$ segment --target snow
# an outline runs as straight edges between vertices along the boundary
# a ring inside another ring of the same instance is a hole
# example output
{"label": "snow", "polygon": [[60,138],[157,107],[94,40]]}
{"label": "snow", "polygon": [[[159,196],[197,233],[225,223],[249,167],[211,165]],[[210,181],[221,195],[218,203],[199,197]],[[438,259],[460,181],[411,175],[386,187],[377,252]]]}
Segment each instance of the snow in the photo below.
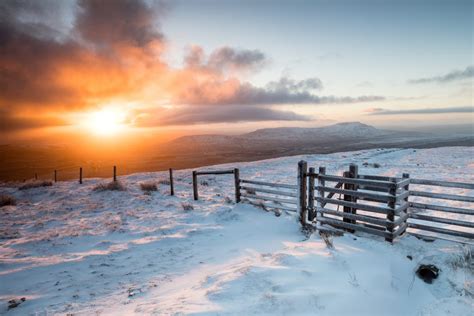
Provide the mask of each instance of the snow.
{"label": "snow", "polygon": [[[161,172],[136,174],[119,177],[128,191],[93,192],[93,187],[106,179],[86,179],[83,185],[73,182],[60,182],[53,186],[21,191],[13,187],[0,186],[0,194],[9,194],[16,197],[19,204],[0,208],[0,314],[17,315],[71,314],[78,315],[117,315],[140,314],[173,315],[189,314],[208,315],[421,315],[472,315],[474,287],[473,269],[456,264],[470,246],[441,240],[428,243],[406,235],[392,245],[378,238],[349,234],[331,239],[335,248],[329,248],[317,233],[307,237],[300,232],[296,216],[283,214],[279,217],[246,204],[229,203],[233,198],[233,180],[231,175],[203,177],[210,185],[200,187],[200,201],[192,201],[191,170],[175,171],[175,197],[170,197],[168,185],[159,185],[159,191],[146,196],[139,188],[139,183],[166,179],[167,173]],[[313,167],[324,165],[331,174],[340,174],[351,163],[358,163],[361,173],[393,176],[408,172],[412,177],[469,182],[474,182],[474,149],[464,147],[447,147],[435,149],[380,149],[324,155],[305,155],[254,162],[214,166],[209,169],[239,167],[242,178],[287,183],[295,183],[297,161],[304,159]],[[441,270],[440,277],[428,285],[414,275],[420,263],[436,264]],[[26,297],[18,307],[7,311],[7,301]],[[363,162],[380,164],[381,168],[363,167]],[[194,209],[185,211],[182,204],[191,204]]]}

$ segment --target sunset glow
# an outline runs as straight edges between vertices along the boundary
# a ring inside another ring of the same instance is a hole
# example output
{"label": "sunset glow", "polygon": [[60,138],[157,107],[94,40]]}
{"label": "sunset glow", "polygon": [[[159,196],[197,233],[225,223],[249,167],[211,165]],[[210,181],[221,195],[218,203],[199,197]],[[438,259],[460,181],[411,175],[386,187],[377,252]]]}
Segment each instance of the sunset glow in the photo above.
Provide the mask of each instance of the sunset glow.
{"label": "sunset glow", "polygon": [[125,125],[124,126],[125,114],[117,109],[110,108],[106,108],[95,112],[88,113],[86,119],[85,124],[85,128],[94,134],[102,136],[111,136],[117,134],[124,129]]}

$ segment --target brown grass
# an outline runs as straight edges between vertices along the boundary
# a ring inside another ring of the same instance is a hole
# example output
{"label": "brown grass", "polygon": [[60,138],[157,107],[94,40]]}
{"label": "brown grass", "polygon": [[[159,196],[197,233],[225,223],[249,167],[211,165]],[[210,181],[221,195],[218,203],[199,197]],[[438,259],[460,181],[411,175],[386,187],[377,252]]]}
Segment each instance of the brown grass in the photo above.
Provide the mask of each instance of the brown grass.
{"label": "brown grass", "polygon": [[140,187],[142,191],[147,192],[158,191],[158,187],[157,187],[156,183],[152,182],[147,182],[143,183],[140,183]]}
{"label": "brown grass", "polygon": [[183,210],[187,211],[194,210],[194,208],[192,204],[188,203],[183,203],[181,204],[183,209]]}
{"label": "brown grass", "polygon": [[170,185],[170,180],[166,179],[162,179],[158,181],[158,184],[163,185]]}
{"label": "brown grass", "polygon": [[44,181],[33,181],[27,182],[21,185],[18,189],[21,190],[28,190],[34,188],[51,186],[53,185],[52,181],[46,180],[42,180]]}
{"label": "brown grass", "polygon": [[13,196],[7,195],[0,195],[0,207],[1,207],[9,205],[16,205],[16,200]]}
{"label": "brown grass", "polygon": [[93,189],[93,191],[101,192],[104,191],[124,191],[127,189],[126,188],[121,182],[117,181],[112,181],[108,183],[100,183],[96,185]]}

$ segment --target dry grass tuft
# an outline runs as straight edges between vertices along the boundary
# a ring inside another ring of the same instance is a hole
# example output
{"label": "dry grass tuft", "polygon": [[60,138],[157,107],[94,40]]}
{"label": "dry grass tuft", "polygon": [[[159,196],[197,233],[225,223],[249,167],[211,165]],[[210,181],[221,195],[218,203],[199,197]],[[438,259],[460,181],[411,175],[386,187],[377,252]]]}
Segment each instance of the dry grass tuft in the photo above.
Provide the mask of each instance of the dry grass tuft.
{"label": "dry grass tuft", "polygon": [[9,205],[16,205],[16,200],[13,196],[7,195],[0,195],[0,207],[1,207]]}
{"label": "dry grass tuft", "polygon": [[192,204],[188,203],[181,203],[183,210],[187,211],[194,210],[194,208]]}
{"label": "dry grass tuft", "polygon": [[325,243],[328,249],[334,249],[334,245],[332,239],[332,235],[330,233],[321,231],[320,230],[319,234]]}
{"label": "dry grass tuft", "polygon": [[462,245],[460,251],[454,255],[452,257],[449,263],[450,263],[454,270],[455,269],[465,269],[470,272],[474,274],[474,247],[469,245]]}
{"label": "dry grass tuft", "polygon": [[142,191],[150,193],[150,192],[154,191],[158,191],[158,187],[157,187],[156,183],[152,182],[147,182],[143,183],[140,183],[140,187]]}
{"label": "dry grass tuft", "polygon": [[42,181],[30,181],[23,184],[17,189],[22,190],[26,190],[34,188],[52,186],[53,184],[53,182],[48,180],[44,180]]}
{"label": "dry grass tuft", "polygon": [[168,185],[172,184],[170,182],[170,180],[166,179],[162,179],[158,181],[158,184],[163,185]]}
{"label": "dry grass tuft", "polygon": [[124,191],[127,189],[126,188],[121,182],[117,181],[112,181],[108,183],[100,183],[96,185],[93,189],[93,191],[101,192],[104,191]]}

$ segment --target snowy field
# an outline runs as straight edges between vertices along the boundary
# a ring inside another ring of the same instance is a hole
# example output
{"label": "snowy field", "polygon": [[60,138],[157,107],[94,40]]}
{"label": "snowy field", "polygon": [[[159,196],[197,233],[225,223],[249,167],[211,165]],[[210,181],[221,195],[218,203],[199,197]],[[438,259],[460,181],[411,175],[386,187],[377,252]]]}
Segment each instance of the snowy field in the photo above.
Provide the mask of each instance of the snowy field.
{"label": "snowy field", "polygon": [[[169,186],[160,183],[158,191],[147,195],[140,190],[139,183],[166,179],[167,172],[134,174],[118,179],[127,187],[126,191],[93,192],[93,187],[106,179],[86,179],[82,186],[75,182],[60,182],[52,186],[21,191],[12,187],[0,187],[0,193],[16,197],[17,205],[0,207],[0,314],[13,315],[117,315],[140,314],[171,315],[413,315],[472,315],[474,308],[474,270],[462,264],[462,257],[471,247],[446,241],[425,242],[406,235],[391,245],[381,239],[348,234],[333,238],[334,249],[329,248],[317,233],[307,238],[300,232],[296,217],[284,214],[279,217],[248,205],[233,203],[233,179],[231,175],[202,177],[209,185],[200,187],[200,201],[192,201],[191,170],[175,171],[175,197],[169,197]],[[451,147],[434,149],[383,149],[321,155],[305,155],[254,162],[223,165],[217,168],[239,167],[242,178],[295,184],[297,162],[303,158],[311,167],[326,166],[329,174],[340,174],[351,163],[359,163],[360,173],[398,176],[407,171],[411,177],[468,182],[474,182],[474,148]],[[431,284],[426,284],[414,274],[420,262],[434,264],[441,269],[439,277]],[[7,311],[8,300],[26,298],[19,306]],[[364,162],[381,164],[381,168],[363,167]],[[194,210],[185,210],[189,204]]]}

